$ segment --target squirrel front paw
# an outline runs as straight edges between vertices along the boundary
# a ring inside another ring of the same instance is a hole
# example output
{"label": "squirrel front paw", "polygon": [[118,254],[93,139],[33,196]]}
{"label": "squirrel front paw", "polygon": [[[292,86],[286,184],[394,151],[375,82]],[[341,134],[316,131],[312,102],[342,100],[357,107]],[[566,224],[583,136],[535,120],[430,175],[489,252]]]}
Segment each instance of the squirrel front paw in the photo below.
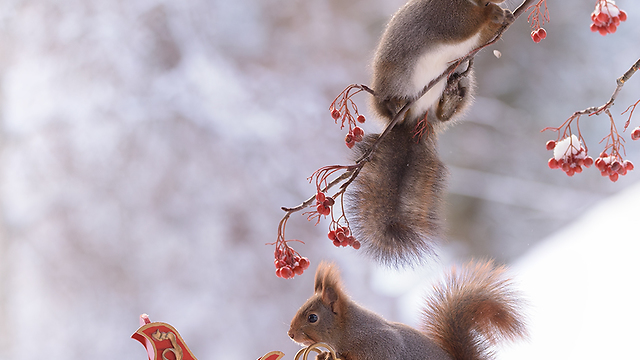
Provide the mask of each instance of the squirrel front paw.
{"label": "squirrel front paw", "polygon": [[511,11],[507,9],[502,8],[495,4],[490,4],[491,8],[491,14],[490,18],[493,23],[501,25],[506,25],[510,24],[515,21],[515,17]]}
{"label": "squirrel front paw", "polygon": [[504,18],[502,24],[504,25],[508,25],[514,22],[515,21],[515,17],[513,13],[508,9],[504,9]]}

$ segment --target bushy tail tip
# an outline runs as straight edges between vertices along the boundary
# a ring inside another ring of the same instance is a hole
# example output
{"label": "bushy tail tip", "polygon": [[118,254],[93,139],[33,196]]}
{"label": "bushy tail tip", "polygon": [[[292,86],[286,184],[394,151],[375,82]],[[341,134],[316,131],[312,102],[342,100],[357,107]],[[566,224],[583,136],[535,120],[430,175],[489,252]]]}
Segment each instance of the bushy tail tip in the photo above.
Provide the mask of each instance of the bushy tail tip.
{"label": "bushy tail tip", "polygon": [[472,262],[459,269],[454,268],[444,282],[436,286],[433,296],[428,300],[425,310],[425,332],[456,360],[483,360],[493,358],[493,346],[504,341],[513,341],[527,336],[526,327],[521,307],[523,302],[518,292],[514,289],[511,280],[505,277],[505,267],[497,266],[490,262]]}

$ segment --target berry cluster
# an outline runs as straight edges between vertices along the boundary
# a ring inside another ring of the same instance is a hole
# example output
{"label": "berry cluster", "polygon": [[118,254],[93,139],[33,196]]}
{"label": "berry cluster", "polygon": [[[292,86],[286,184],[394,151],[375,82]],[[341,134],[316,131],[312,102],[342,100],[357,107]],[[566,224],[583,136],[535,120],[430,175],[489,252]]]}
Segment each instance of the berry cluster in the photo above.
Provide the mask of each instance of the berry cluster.
{"label": "berry cluster", "polygon": [[338,95],[331,104],[329,109],[332,117],[337,124],[339,120],[342,129],[345,125],[345,121],[348,125],[349,132],[345,137],[345,143],[350,149],[358,142],[362,141],[364,134],[364,130],[356,124],[360,123],[364,123],[366,119],[364,115],[358,113],[358,109],[352,97],[358,93],[364,91],[366,87],[359,85],[350,85]]}
{"label": "berry cluster", "polygon": [[296,275],[301,275],[309,267],[310,263],[306,257],[302,257],[290,247],[285,246],[276,248],[274,264],[276,268],[276,276],[286,279],[292,278]]}
{"label": "berry cluster", "polygon": [[591,31],[599,33],[604,36],[610,33],[615,33],[620,23],[626,21],[627,15],[624,10],[620,10],[613,0],[599,0],[595,7],[595,9],[591,15],[592,24],[590,26]]}
{"label": "berry cluster", "polygon": [[355,250],[359,249],[361,245],[359,241],[352,235],[350,230],[348,226],[337,226],[335,230],[329,230],[328,237],[333,243],[337,247],[343,246],[341,247],[352,246]]}
{"label": "berry cluster", "polygon": [[[364,130],[358,126],[356,126],[351,129],[350,129],[348,133],[345,137],[345,143],[348,148],[352,148],[355,144],[356,143],[362,141],[362,140],[364,136]],[[359,122],[360,117],[362,117],[364,122],[364,117],[361,115],[359,115],[358,120]]]}
{"label": "berry cluster", "polygon": [[542,27],[544,23],[550,21],[549,12],[546,4],[546,0],[538,0],[536,4],[531,5],[527,10],[532,9],[529,15],[527,20],[530,24],[531,30],[531,37],[534,42],[537,43],[546,38],[547,34],[546,30]]}
{"label": "berry cluster", "polygon": [[619,176],[623,176],[627,174],[627,172],[633,170],[634,166],[632,162],[628,160],[622,160],[619,155],[609,155],[603,152],[596,160],[595,163],[596,168],[601,171],[601,176],[608,176],[611,181],[614,182],[618,181]]}
{"label": "berry cluster", "polygon": [[323,192],[319,191],[318,192],[315,197],[316,199],[316,210],[318,214],[328,216],[331,212],[331,208],[334,204],[335,202],[333,198],[331,197],[326,197],[326,196]]}
{"label": "berry cluster", "polygon": [[594,159],[587,155],[587,151],[576,135],[572,135],[558,142],[551,140],[546,143],[547,150],[554,150],[554,156],[548,160],[548,166],[552,169],[562,169],[568,176],[572,176],[583,171],[583,167],[588,168],[594,164]]}
{"label": "berry cluster", "polygon": [[543,28],[538,28],[537,30],[533,30],[531,33],[531,37],[532,39],[535,43],[539,43],[539,42],[547,37],[547,33],[545,29]]}

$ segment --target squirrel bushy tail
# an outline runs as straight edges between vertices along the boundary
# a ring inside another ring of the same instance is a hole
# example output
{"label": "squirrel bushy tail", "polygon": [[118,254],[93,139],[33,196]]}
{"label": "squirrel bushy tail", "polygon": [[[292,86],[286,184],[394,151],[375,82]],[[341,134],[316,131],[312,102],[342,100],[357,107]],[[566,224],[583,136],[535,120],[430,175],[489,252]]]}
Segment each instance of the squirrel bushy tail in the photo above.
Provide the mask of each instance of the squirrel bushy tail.
{"label": "squirrel bushy tail", "polygon": [[521,314],[519,295],[512,288],[511,281],[504,277],[505,268],[501,266],[496,267],[492,262],[476,263],[472,262],[459,270],[455,268],[444,282],[435,288],[435,294],[428,300],[424,313],[425,333],[451,355],[455,360],[484,360],[493,358],[492,345],[504,340],[514,340],[526,336],[525,324]]}
{"label": "squirrel bushy tail", "polygon": [[[367,252],[382,263],[396,267],[422,261],[429,255],[433,255],[433,242],[441,236],[441,199],[444,188],[446,173],[445,167],[438,157],[436,146],[436,135],[430,126],[423,137],[415,136],[415,125],[405,121],[394,126],[378,145],[369,161],[364,166],[352,185],[347,204],[353,230]],[[361,156],[379,136],[376,134],[366,136],[356,149],[356,156]]]}

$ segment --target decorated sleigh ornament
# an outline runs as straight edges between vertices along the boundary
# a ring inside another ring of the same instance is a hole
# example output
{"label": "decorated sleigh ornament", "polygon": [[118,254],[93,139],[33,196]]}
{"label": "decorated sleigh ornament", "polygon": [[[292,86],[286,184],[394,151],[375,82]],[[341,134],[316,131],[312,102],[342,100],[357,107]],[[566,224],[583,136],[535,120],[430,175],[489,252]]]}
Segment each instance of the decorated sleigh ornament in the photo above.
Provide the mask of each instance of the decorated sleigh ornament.
{"label": "decorated sleigh ornament", "polygon": [[[131,337],[139,342],[145,347],[149,360],[197,360],[175,328],[167,323],[159,322],[151,322],[147,314],[140,315],[140,327]],[[316,343],[300,350],[296,354],[294,360],[307,360],[310,353],[314,352],[318,354],[323,353],[322,348],[331,353],[333,359],[339,360],[336,355],[334,350],[328,345],[323,343]],[[257,360],[280,360],[285,354],[279,351],[271,351]]]}

